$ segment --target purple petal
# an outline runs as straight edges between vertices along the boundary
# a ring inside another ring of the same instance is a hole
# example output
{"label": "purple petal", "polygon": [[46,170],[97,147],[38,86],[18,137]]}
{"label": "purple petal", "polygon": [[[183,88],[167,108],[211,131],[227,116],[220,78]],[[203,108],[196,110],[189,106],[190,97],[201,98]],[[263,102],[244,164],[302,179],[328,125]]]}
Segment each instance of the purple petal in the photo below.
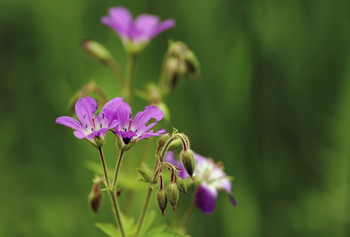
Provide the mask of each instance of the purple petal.
{"label": "purple petal", "polygon": [[101,19],[102,23],[110,27],[119,34],[120,37],[124,40],[130,38],[130,33],[131,29],[133,26],[133,21],[132,17],[130,13],[126,8],[122,7],[115,7],[108,10],[108,16]]}
{"label": "purple petal", "polygon": [[190,177],[189,176],[184,168],[182,163],[181,160],[179,160],[175,159],[173,152],[169,151],[171,152],[167,152],[164,158],[164,161],[168,162],[172,164],[178,168],[180,169],[179,173],[180,178],[184,179],[188,177]]}
{"label": "purple petal", "polygon": [[150,137],[163,135],[164,133],[165,135],[166,131],[165,129],[161,129],[156,132],[152,132],[154,131],[152,130],[148,132],[142,134],[144,135],[142,135],[136,140],[139,140]]}
{"label": "purple petal", "polygon": [[218,188],[221,189],[225,190],[226,192],[229,196],[230,200],[235,207],[237,203],[232,194],[232,186],[231,181],[227,178],[223,178],[225,179],[221,179],[217,184]]}
{"label": "purple petal", "polygon": [[84,139],[86,137],[85,134],[79,131],[74,131],[74,135],[78,138],[80,139]]}
{"label": "purple petal", "polygon": [[194,152],[193,153],[194,157],[197,163],[198,161],[199,163],[202,162],[208,162],[208,158],[206,158]]}
{"label": "purple petal", "polygon": [[[135,131],[138,135],[143,135],[141,134],[145,133],[155,125],[158,121],[162,119],[164,115],[162,111],[157,107],[152,105],[150,106],[146,106],[144,111],[140,112],[138,112],[132,122],[131,126],[131,130]],[[147,126],[146,125],[152,118],[156,120]]]}
{"label": "purple petal", "polygon": [[175,21],[171,19],[167,20],[159,24],[153,31],[151,35],[152,38],[162,32],[168,29],[173,27],[175,25]]}
{"label": "purple petal", "polygon": [[200,186],[198,187],[195,199],[196,204],[205,214],[209,214],[214,210],[216,202],[217,196],[217,191],[214,189],[208,186],[206,183],[202,182]]}
{"label": "purple petal", "polygon": [[94,118],[94,114],[95,112],[98,108],[96,101],[93,98],[89,97],[83,97],[85,98],[80,98],[77,102],[75,106],[75,110],[78,117],[80,121],[83,125],[87,124],[93,127],[93,124],[92,119]]}
{"label": "purple petal", "polygon": [[132,112],[130,107],[126,102],[122,101],[118,107],[115,113],[116,118],[119,122],[118,129],[120,131],[127,131],[129,126],[130,121],[132,117]]}
{"label": "purple petal", "polygon": [[159,18],[156,16],[147,14],[143,14],[139,16],[138,16],[136,20],[135,21],[134,28],[132,34],[132,39],[138,41],[149,41],[152,37],[154,31],[159,22]]}
{"label": "purple petal", "polygon": [[86,138],[93,141],[95,136],[99,137],[104,138],[105,135],[109,129],[110,128],[102,128],[96,131],[94,131],[84,137],[85,138]]}
{"label": "purple petal", "polygon": [[[121,97],[117,97],[107,102],[102,109],[101,113],[104,120],[104,116],[106,116],[108,117],[108,121],[112,122],[115,119],[117,119],[115,113],[118,108],[121,104],[123,100],[123,98]],[[103,115],[104,114],[106,115]]]}
{"label": "purple petal", "polygon": [[79,130],[83,129],[82,125],[75,119],[71,117],[67,116],[64,116],[60,117],[56,119],[56,123],[66,126],[79,131]]}

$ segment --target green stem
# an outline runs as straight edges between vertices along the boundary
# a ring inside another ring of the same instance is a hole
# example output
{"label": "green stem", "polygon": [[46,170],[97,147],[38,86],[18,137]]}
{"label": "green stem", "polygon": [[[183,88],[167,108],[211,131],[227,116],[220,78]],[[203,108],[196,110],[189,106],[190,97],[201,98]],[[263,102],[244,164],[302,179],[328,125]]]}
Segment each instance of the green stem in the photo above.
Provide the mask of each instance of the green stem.
{"label": "green stem", "polygon": [[123,76],[119,66],[113,59],[110,59],[105,62],[107,66],[108,67],[109,67],[111,71],[112,71],[114,75],[117,80],[118,83],[122,88],[123,84]]}
{"label": "green stem", "polygon": [[132,87],[133,81],[133,77],[137,55],[138,54],[132,53],[130,53],[128,59],[126,71],[125,83],[124,86],[124,95],[125,101],[131,105],[132,95],[132,91],[133,85]]}
{"label": "green stem", "polygon": [[[136,229],[135,237],[137,237],[140,231],[144,220],[145,214],[146,214],[150,199],[151,195],[153,190],[152,187],[149,187],[147,192],[143,208],[140,215],[137,226],[137,231]],[[152,180],[152,184],[156,179],[157,173],[156,171],[159,163],[159,159],[157,159],[157,160],[154,167],[153,176],[151,182]]]}
{"label": "green stem", "polygon": [[122,237],[125,237],[125,235],[121,220],[119,208],[118,203],[115,196],[113,189],[110,185],[110,183],[107,168],[105,160],[102,149],[100,146],[98,149],[100,158],[104,173],[106,184],[107,189],[112,203],[114,215],[116,222],[117,226],[118,226]]}
{"label": "green stem", "polygon": [[189,206],[187,209],[187,210],[184,216],[183,221],[181,224],[181,227],[185,228],[189,221],[192,215],[195,208],[195,201],[196,191],[195,189],[193,196],[193,197]]}
{"label": "green stem", "polygon": [[112,188],[114,192],[116,190],[117,180],[119,172],[120,167],[123,159],[124,153],[124,152],[121,148],[119,155],[116,165],[114,176],[114,177],[112,184]]}

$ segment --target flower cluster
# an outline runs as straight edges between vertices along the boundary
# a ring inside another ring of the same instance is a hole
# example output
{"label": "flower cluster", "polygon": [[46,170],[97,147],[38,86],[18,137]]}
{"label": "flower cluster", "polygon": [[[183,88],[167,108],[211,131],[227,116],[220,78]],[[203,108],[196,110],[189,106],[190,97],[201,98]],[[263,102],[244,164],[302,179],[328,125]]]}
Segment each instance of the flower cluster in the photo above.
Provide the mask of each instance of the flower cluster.
{"label": "flower cluster", "polygon": [[[154,132],[150,130],[157,122],[163,118],[163,112],[155,106],[146,106],[144,111],[137,113],[134,119],[132,119],[132,114],[130,106],[120,97],[116,97],[105,104],[100,113],[95,112],[99,109],[96,102],[93,98],[86,96],[88,97],[81,98],[76,102],[75,109],[79,121],[69,116],[63,116],[56,119],[56,123],[75,129],[74,134],[78,139],[86,139],[96,146],[96,138],[100,138],[103,139],[108,130],[110,130],[120,137],[124,144],[127,144],[132,141],[136,142],[144,138],[161,135],[166,132],[164,129]],[[148,125],[147,124],[152,118],[156,120]]]}
{"label": "flower cluster", "polygon": [[[226,191],[233,205],[236,205],[236,202],[232,194],[232,185],[229,177],[225,173],[222,168],[220,164],[217,164],[211,159],[206,158],[193,152],[196,164],[196,168],[194,172],[195,177],[200,183],[196,193],[195,201],[197,206],[206,214],[210,213],[214,210],[219,189]],[[179,168],[179,176],[183,179],[189,177],[183,165],[180,160],[175,159],[173,152],[168,152],[166,155],[164,160],[171,163]]]}

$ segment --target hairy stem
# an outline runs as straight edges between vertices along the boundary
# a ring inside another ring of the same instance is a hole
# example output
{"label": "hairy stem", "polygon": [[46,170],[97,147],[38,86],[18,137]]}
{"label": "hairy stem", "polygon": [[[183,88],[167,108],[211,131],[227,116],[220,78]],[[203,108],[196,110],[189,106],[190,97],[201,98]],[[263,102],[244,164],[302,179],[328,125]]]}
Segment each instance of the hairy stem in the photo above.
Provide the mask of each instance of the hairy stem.
{"label": "hairy stem", "polygon": [[131,106],[132,96],[132,91],[133,85],[132,87],[133,81],[133,77],[137,55],[134,53],[130,53],[128,59],[126,71],[125,83],[124,84],[124,97],[127,103],[129,103]]}
{"label": "hairy stem", "polygon": [[[147,192],[143,208],[142,209],[140,216],[138,221],[137,228],[135,235],[135,237],[137,237],[140,231],[144,220],[145,214],[146,214],[150,199],[151,195],[153,190],[152,187],[149,187]],[[157,168],[159,163],[159,159],[158,158],[154,166],[153,176],[151,182],[152,180],[152,184],[156,179],[157,175]]]}
{"label": "hairy stem", "polygon": [[116,197],[114,193],[113,189],[110,184],[107,168],[103,152],[101,147],[99,147],[98,150],[99,150],[99,154],[104,173],[106,185],[109,195],[110,196],[113,208],[114,215],[116,222],[117,226],[118,226],[122,237],[125,237],[125,235],[121,220],[118,202],[117,203]]}

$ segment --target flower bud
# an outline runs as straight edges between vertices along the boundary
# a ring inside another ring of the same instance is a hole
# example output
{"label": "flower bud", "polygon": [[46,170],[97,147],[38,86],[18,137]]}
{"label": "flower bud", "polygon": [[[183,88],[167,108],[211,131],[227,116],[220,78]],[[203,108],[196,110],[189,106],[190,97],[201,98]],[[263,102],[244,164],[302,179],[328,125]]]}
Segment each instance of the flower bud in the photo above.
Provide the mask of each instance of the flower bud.
{"label": "flower bud", "polygon": [[192,177],[195,167],[195,162],[193,154],[194,153],[190,150],[186,150],[181,153],[181,157],[182,163],[186,171],[190,177]]}
{"label": "flower bud", "polygon": [[185,55],[184,59],[186,67],[186,72],[185,74],[190,77],[194,78],[199,77],[200,73],[200,65],[198,60],[194,53],[192,51],[188,50]]}
{"label": "flower bud", "polygon": [[184,180],[177,176],[176,178],[176,182],[178,187],[180,191],[186,194],[187,192],[187,186]]}
{"label": "flower bud", "polygon": [[181,139],[178,138],[176,139],[170,143],[169,148],[168,146],[168,151],[173,151],[175,153],[179,153],[181,152],[183,148],[183,144],[181,140]]}
{"label": "flower bud", "polygon": [[95,136],[94,139],[96,147],[99,148],[103,146],[104,142],[103,138],[102,138],[99,136]]}
{"label": "flower bud", "polygon": [[92,210],[96,213],[98,213],[98,210],[101,202],[102,196],[101,191],[99,185],[99,183],[94,183],[91,192],[89,193],[88,200],[88,201]]}
{"label": "flower bud", "polygon": [[174,211],[175,209],[179,199],[179,193],[178,188],[176,183],[169,183],[167,187],[167,192],[168,200],[171,205],[173,208]]}
{"label": "flower bud", "polygon": [[82,44],[82,47],[85,53],[86,53],[93,58],[98,61],[105,63],[112,58],[108,50],[103,46],[97,42],[95,41],[88,40],[84,40]]}
{"label": "flower bud", "polygon": [[165,190],[164,189],[160,189],[157,193],[157,202],[158,206],[160,209],[162,213],[163,216],[164,214],[164,212],[167,206],[167,194]]}
{"label": "flower bud", "polygon": [[168,133],[164,135],[159,138],[158,143],[158,149],[162,149],[163,147],[169,139],[170,137],[170,136]]}

